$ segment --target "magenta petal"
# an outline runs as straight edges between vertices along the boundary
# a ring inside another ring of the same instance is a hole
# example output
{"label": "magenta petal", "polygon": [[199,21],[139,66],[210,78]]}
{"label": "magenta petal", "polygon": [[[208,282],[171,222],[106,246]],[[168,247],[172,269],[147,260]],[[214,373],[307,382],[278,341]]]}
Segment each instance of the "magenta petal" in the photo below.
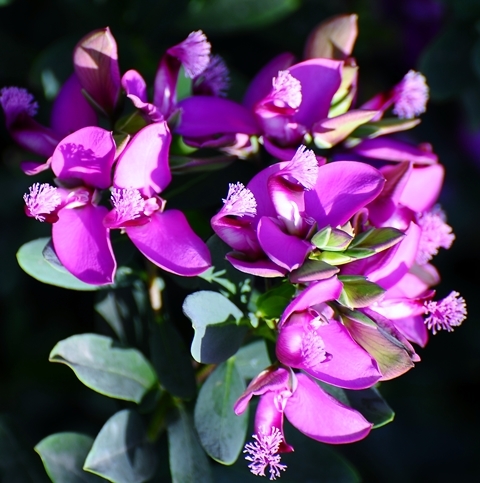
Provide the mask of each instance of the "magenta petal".
{"label": "magenta petal", "polygon": [[92,98],[107,114],[111,114],[115,107],[120,91],[120,72],[118,62],[117,47],[116,42],[108,27],[106,27],[89,33],[79,41],[74,50],[73,58],[75,71],[82,86]]}
{"label": "magenta petal", "polygon": [[[298,148],[284,147],[280,147],[275,144],[266,137],[263,137],[263,144],[265,148],[268,152],[270,154],[276,158],[283,161],[291,160],[294,156]],[[323,162],[318,164],[325,164]],[[320,158],[323,159],[325,158]]]}
{"label": "magenta petal", "polygon": [[247,108],[230,100],[222,98],[209,96],[191,96],[179,102],[178,106],[181,110],[180,123],[176,131],[179,134],[186,137],[195,137],[210,136],[228,133],[240,133],[252,135],[260,133],[260,129],[254,116]]}
{"label": "magenta petal", "polygon": [[360,413],[340,403],[324,391],[308,376],[302,373],[297,374],[298,384],[296,391],[288,400],[284,411],[287,418],[296,428],[309,437],[315,440],[331,444],[348,443],[360,440],[367,436],[373,425],[366,420]]}
{"label": "magenta petal", "polygon": [[51,158],[50,158],[44,163],[39,163],[35,161],[25,161],[21,162],[20,166],[23,172],[28,175],[31,176],[31,175],[35,175],[48,169],[50,169],[51,163]]}
{"label": "magenta petal", "polygon": [[142,101],[147,103],[147,90],[145,81],[141,75],[137,71],[133,70],[129,70],[123,75],[121,80],[121,84],[127,95],[134,95]]}
{"label": "magenta petal", "polygon": [[400,197],[400,203],[417,212],[428,211],[434,204],[437,200],[441,190],[444,176],[444,167],[439,164],[434,164],[430,166],[420,167],[413,169],[410,177]]}
{"label": "magenta petal", "polygon": [[169,150],[171,139],[171,135],[166,122],[157,122],[149,125],[140,130],[133,138],[119,157],[115,171],[113,184],[117,187],[122,188],[135,188],[141,191],[144,195],[149,196],[164,190],[171,180],[171,174],[168,161]]}
{"label": "magenta petal", "polygon": [[103,189],[110,187],[111,181],[111,169],[114,159],[116,146],[111,132],[105,130],[99,127],[86,127],[77,131],[66,137],[59,143],[52,156],[52,169],[59,179],[78,179],[83,181],[87,185]]}
{"label": "magenta petal", "polygon": [[382,192],[385,180],[380,172],[367,164],[350,161],[338,161],[320,167],[315,189],[305,193],[305,200],[307,208],[307,213],[317,221],[319,228],[329,225],[336,227],[345,223],[357,212],[377,197]]}
{"label": "magenta petal", "polygon": [[97,115],[82,93],[82,87],[76,75],[72,74],[62,87],[52,107],[51,118],[51,126],[54,131],[62,137],[67,135],[84,127],[97,125]]}
{"label": "magenta petal", "polygon": [[272,81],[274,77],[277,77],[279,72],[288,69],[293,64],[294,60],[293,54],[287,52],[277,56],[265,65],[256,75],[250,84],[244,97],[243,104],[249,109],[254,109],[255,104],[267,96],[272,88]]}
{"label": "magenta petal", "polygon": [[352,149],[352,151],[368,158],[390,161],[404,162],[409,161],[418,164],[433,164],[438,162],[438,157],[433,153],[427,150],[419,148],[401,141],[390,138],[379,137],[374,139],[366,139]]}
{"label": "magenta petal", "polygon": [[335,300],[340,296],[343,286],[336,276],[311,284],[296,297],[294,299],[286,308],[279,323],[279,328],[281,328],[283,324],[293,312],[299,312],[308,310],[312,306],[331,300]]}
{"label": "magenta petal", "polygon": [[165,270],[181,276],[197,276],[211,266],[211,259],[209,251],[205,243],[194,233],[182,212],[177,210],[169,210],[163,213],[156,213],[151,216],[150,223],[141,226],[129,227],[124,230],[139,250],[151,261]]}
{"label": "magenta petal", "polygon": [[58,221],[52,225],[52,239],[56,254],[66,269],[82,281],[89,284],[102,285],[113,283],[116,265],[109,237],[109,230],[103,226],[103,219],[108,212],[107,208],[90,204],[80,208],[70,209],[61,209],[58,213]]}
{"label": "magenta petal", "polygon": [[[337,321],[332,320],[326,325],[316,328],[313,337],[321,338],[327,355],[326,359],[320,362],[316,356],[309,357],[307,348],[312,335],[308,333],[310,329],[308,325],[309,320],[298,319],[289,321],[282,326],[277,342],[277,357],[283,363],[292,367],[303,369],[315,378],[336,386],[351,389],[363,389],[373,386],[382,376],[374,359],[354,341],[344,326]],[[309,341],[305,339],[310,335]]]}
{"label": "magenta petal", "polygon": [[295,65],[288,69],[291,75],[301,82],[302,101],[298,110],[291,118],[292,121],[310,127],[316,122],[322,119],[327,118],[333,96],[340,86],[343,62],[327,59],[320,59],[318,58],[305,61]]}
{"label": "magenta petal", "polygon": [[395,327],[410,341],[415,343],[422,347],[425,347],[428,341],[428,331],[424,321],[424,316],[414,316],[400,319],[394,320]]}
{"label": "magenta petal", "polygon": [[278,265],[290,271],[296,269],[301,265],[312,248],[311,244],[295,236],[285,234],[274,221],[267,217],[263,217],[260,221],[257,228],[257,235],[260,245],[269,258]]}
{"label": "magenta petal", "polygon": [[227,260],[239,271],[265,278],[284,277],[287,271],[270,260],[268,259],[261,259],[253,261],[247,260],[240,254],[237,252],[232,252],[226,255]]}

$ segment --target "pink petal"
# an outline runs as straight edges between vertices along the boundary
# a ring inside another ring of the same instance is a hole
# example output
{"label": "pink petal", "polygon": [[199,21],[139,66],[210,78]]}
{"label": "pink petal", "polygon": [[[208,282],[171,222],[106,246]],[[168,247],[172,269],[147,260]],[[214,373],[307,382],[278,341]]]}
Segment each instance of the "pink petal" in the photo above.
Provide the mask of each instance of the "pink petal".
{"label": "pink petal", "polygon": [[147,102],[147,90],[145,81],[141,75],[137,71],[133,70],[129,70],[122,76],[121,80],[121,84],[127,95],[127,96],[133,94],[143,102]]}
{"label": "pink petal", "polygon": [[274,221],[267,217],[263,217],[260,221],[257,228],[257,235],[260,245],[269,258],[278,265],[290,271],[296,269],[301,265],[312,248],[311,244],[295,236],[285,234]]}
{"label": "pink petal", "polygon": [[179,134],[186,137],[194,137],[211,136],[228,133],[242,133],[251,135],[260,133],[260,129],[256,120],[251,112],[243,106],[227,99],[217,97],[205,96],[193,96],[182,100],[177,104],[181,110],[180,123],[176,131]]}
{"label": "pink petal", "polygon": [[438,158],[435,154],[428,150],[417,147],[395,139],[378,137],[374,139],[366,139],[352,149],[356,153],[366,157],[381,160],[402,162],[409,161],[418,164],[434,164],[438,162]]}
{"label": "pink petal", "polygon": [[114,159],[116,146],[111,132],[105,130],[99,127],[85,127],[73,133],[66,137],[59,143],[52,156],[52,169],[57,177],[64,180],[73,179],[78,179],[83,181],[87,185],[103,189],[110,187],[111,183],[111,169]]}
{"label": "pink petal", "polygon": [[320,304],[327,301],[331,301],[335,300],[340,296],[343,286],[336,276],[331,277],[331,278],[312,283],[297,296],[293,300],[286,308],[279,323],[279,328],[281,328],[284,322],[295,312],[300,312],[308,310],[312,306]]}
{"label": "pink petal", "polygon": [[209,251],[205,243],[194,233],[182,212],[177,210],[169,210],[163,213],[157,212],[151,216],[151,221],[145,225],[125,228],[125,231],[132,241],[145,257],[163,269],[178,275],[187,276],[197,276],[211,266],[211,259]]}
{"label": "pink petal", "polygon": [[436,202],[440,193],[443,182],[444,174],[444,167],[439,164],[435,164],[428,166],[414,168],[408,181],[400,197],[400,203],[417,212],[421,212],[429,210]]}
{"label": "pink petal", "polygon": [[113,113],[120,91],[120,74],[118,62],[117,47],[116,42],[108,27],[106,27],[89,33],[79,41],[74,50],[73,58],[75,71],[82,86],[98,105],[109,115]]}
{"label": "pink petal", "polygon": [[155,193],[161,192],[167,187],[171,180],[171,174],[168,159],[171,136],[171,134],[165,121],[151,124],[140,130],[133,138],[119,157],[115,171],[113,184],[117,187],[122,188],[135,188],[147,196],[151,196]]}
{"label": "pink petal", "polygon": [[324,391],[308,376],[302,373],[297,374],[298,384],[297,389],[288,400],[284,411],[287,418],[296,428],[309,437],[315,440],[331,444],[349,443],[360,440],[367,436],[373,425],[366,420],[360,413],[340,403]]}
{"label": "pink petal", "polygon": [[82,93],[82,88],[76,74],[72,74],[62,87],[52,107],[51,118],[51,128],[62,137],[67,135],[84,127],[97,125],[97,115]]}
{"label": "pink petal", "polygon": [[298,110],[292,117],[292,121],[310,127],[316,122],[327,117],[332,99],[340,85],[343,62],[336,61],[328,59],[311,59],[295,65],[288,69],[291,75],[301,82],[302,90],[302,102]]}
{"label": "pink petal", "polygon": [[377,197],[382,190],[385,182],[384,178],[380,172],[367,164],[350,161],[337,161],[320,167],[317,182],[315,189],[305,193],[305,200],[307,208],[307,213],[315,219],[320,227],[329,225],[333,227],[344,224],[357,212]]}
{"label": "pink petal", "polygon": [[423,316],[414,316],[395,320],[394,322],[395,326],[408,340],[417,344],[422,347],[425,347],[428,341],[428,336],[429,336],[427,328],[425,324]]}
{"label": "pink petal", "polygon": [[277,265],[269,259],[261,259],[252,261],[245,259],[239,252],[232,252],[226,255],[227,260],[237,269],[242,272],[266,278],[283,277],[287,272],[285,269]]}
{"label": "pink petal", "polygon": [[56,254],[66,269],[83,282],[98,285],[109,284],[113,282],[116,268],[116,264],[109,237],[109,230],[103,226],[103,219],[108,212],[106,207],[89,205],[80,208],[70,209],[61,209],[58,213],[58,221],[52,225],[52,238]]}
{"label": "pink petal", "polygon": [[250,84],[244,97],[243,104],[249,109],[253,110],[255,104],[268,95],[272,87],[272,79],[278,75],[278,72],[288,69],[293,64],[294,60],[293,54],[287,52],[277,56],[265,65],[256,75]]}

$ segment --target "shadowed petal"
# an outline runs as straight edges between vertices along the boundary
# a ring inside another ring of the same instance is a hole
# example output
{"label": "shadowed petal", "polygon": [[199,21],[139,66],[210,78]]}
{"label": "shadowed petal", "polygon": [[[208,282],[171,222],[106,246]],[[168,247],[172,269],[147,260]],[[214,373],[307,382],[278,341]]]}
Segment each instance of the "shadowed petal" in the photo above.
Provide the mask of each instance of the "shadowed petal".
{"label": "shadowed petal", "polygon": [[82,88],[76,74],[72,74],[62,87],[52,107],[51,120],[51,128],[62,137],[67,135],[84,127],[97,125],[97,115],[84,96],[81,92]]}
{"label": "shadowed petal", "polygon": [[115,171],[113,184],[117,187],[122,188],[137,188],[143,195],[150,196],[164,190],[171,180],[171,174],[168,162],[168,156],[171,139],[171,135],[166,122],[157,122],[149,125],[140,130],[133,138],[119,157]]}
{"label": "shadowed petal", "polygon": [[252,113],[245,107],[230,100],[222,98],[207,96],[193,96],[183,100],[178,103],[178,107],[182,109],[181,116],[181,120],[176,132],[186,137],[194,137],[209,136],[227,133],[242,133],[251,135],[260,133],[260,129]]}
{"label": "shadowed petal", "polygon": [[109,237],[109,230],[103,226],[103,219],[108,212],[105,207],[89,205],[74,209],[63,209],[58,212],[58,221],[52,225],[52,238],[56,254],[66,269],[83,282],[98,285],[109,284],[113,282],[116,265]]}
{"label": "shadowed petal", "polygon": [[73,133],[66,137],[59,143],[52,156],[52,161],[51,165],[54,172],[60,179],[79,179],[88,185],[103,189],[110,187],[111,181],[111,169],[114,159],[116,146],[111,132],[105,130],[99,127],[85,127]]}
{"label": "shadowed petal", "polygon": [[177,210],[169,210],[163,213],[156,213],[151,216],[151,221],[145,225],[125,228],[125,231],[136,246],[148,259],[165,270],[183,276],[195,276],[206,270],[211,264],[211,259],[209,251],[206,245],[193,231],[183,213]]}
{"label": "shadowed petal", "polygon": [[348,443],[360,440],[367,436],[373,426],[360,413],[343,405],[320,388],[311,378],[304,374],[297,374],[298,384],[296,391],[288,400],[285,410],[285,415],[294,426],[310,438],[330,444]]}

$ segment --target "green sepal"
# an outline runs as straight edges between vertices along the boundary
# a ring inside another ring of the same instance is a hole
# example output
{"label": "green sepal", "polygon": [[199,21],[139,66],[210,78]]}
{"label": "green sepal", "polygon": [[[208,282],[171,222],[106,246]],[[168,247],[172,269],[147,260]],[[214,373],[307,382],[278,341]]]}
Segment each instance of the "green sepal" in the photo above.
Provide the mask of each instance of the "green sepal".
{"label": "green sepal", "polygon": [[357,308],[368,307],[380,299],[386,291],[375,283],[368,281],[365,277],[357,276],[340,276],[339,279],[343,284],[343,288],[338,300],[342,304],[351,309]]}
{"label": "green sepal", "polygon": [[338,252],[324,251],[317,255],[315,253],[315,260],[319,260],[324,262],[330,265],[340,265],[345,264],[351,262],[354,258],[343,252]]}
{"label": "green sepal", "polygon": [[138,110],[137,110],[132,113],[122,117],[118,120],[115,124],[114,130],[119,133],[131,135],[134,135],[147,125],[147,123],[141,114]]}
{"label": "green sepal", "polygon": [[360,126],[353,131],[345,143],[348,147],[352,147],[357,144],[363,139],[372,139],[381,136],[411,129],[419,124],[422,120],[418,119],[415,119],[385,118],[379,121],[369,122]]}
{"label": "green sepal", "polygon": [[390,227],[385,227],[383,228],[371,228],[357,235],[350,245],[349,250],[354,249],[364,249],[371,250],[377,253],[393,246],[401,241],[405,237],[405,233],[397,229]]}
{"label": "green sepal", "polygon": [[318,232],[312,237],[311,242],[318,248],[322,250],[335,251],[343,251],[349,246],[353,239],[354,238],[342,229],[334,228],[327,226]]}
{"label": "green sepal", "polygon": [[339,268],[331,265],[321,260],[315,260],[307,259],[302,266],[297,269],[292,271],[289,275],[289,279],[291,283],[304,283],[321,280],[329,278],[339,272]]}

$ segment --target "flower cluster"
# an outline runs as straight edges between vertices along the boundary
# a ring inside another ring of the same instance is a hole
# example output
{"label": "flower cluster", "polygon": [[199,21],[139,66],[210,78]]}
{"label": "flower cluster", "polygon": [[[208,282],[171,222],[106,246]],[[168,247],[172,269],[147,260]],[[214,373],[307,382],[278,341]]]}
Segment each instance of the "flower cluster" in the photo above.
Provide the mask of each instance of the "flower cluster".
{"label": "flower cluster", "polygon": [[[30,93],[18,87],[2,88],[0,98],[9,131],[19,145],[46,159],[42,162],[26,162],[21,166],[28,175],[51,169],[56,185],[35,182],[24,197],[27,215],[52,225],[52,245],[63,267],[85,283],[102,285],[114,282],[116,262],[109,233],[113,228],[123,231],[146,258],[163,269],[182,276],[198,276],[212,265],[209,251],[180,210],[168,209],[160,195],[172,180],[171,140],[176,135],[192,150],[212,149],[242,159],[262,154],[275,162],[265,165],[247,184],[231,182],[222,208],[210,219],[213,232],[231,249],[225,258],[239,271],[261,279],[275,279],[293,288],[280,316],[266,321],[275,345],[276,362],[254,377],[233,408],[237,415],[244,412],[253,396],[259,396],[253,441],[244,449],[251,473],[275,479],[286,469],[278,453],[294,451],[284,438],[283,416],[309,438],[331,444],[348,443],[363,439],[374,426],[357,410],[334,398],[327,388],[332,386],[350,391],[363,390],[407,372],[420,359],[411,343],[424,347],[429,332],[450,331],[466,318],[465,300],[456,292],[434,301],[439,275],[431,261],[441,248],[449,249],[455,237],[438,202],[445,171],[429,145],[411,145],[390,135],[416,126],[429,98],[425,76],[410,70],[398,84],[356,108],[358,69],[352,54],[356,33],[356,16],[341,16],[317,27],[307,43],[304,60],[297,62],[289,52],[272,59],[253,79],[241,104],[225,97],[230,77],[221,57],[210,55],[211,47],[202,31],[193,32],[182,42],[168,49],[160,61],[153,85],[153,101],[148,101],[146,80],[135,70],[120,74],[115,41],[108,28],[89,33],[74,49],[74,74],[63,86],[53,106],[50,128],[33,120],[38,107]],[[178,99],[177,84],[182,70],[191,81],[191,95]],[[130,122],[118,122],[124,98],[131,111]],[[99,126],[100,115],[117,127],[111,131]],[[101,196],[108,191],[111,207]]]}

